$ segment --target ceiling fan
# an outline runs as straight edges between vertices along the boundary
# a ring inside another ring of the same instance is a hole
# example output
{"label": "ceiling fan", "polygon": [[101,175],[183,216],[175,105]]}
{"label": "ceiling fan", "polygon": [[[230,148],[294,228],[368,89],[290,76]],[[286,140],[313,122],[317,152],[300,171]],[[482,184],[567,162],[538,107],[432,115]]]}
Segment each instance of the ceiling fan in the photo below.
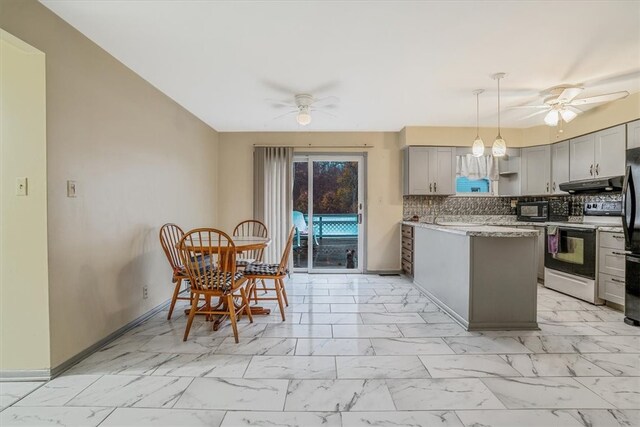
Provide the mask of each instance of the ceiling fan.
{"label": "ceiling fan", "polygon": [[546,96],[543,101],[545,105],[533,105],[513,107],[514,108],[531,108],[540,110],[533,113],[523,118],[523,120],[546,113],[544,121],[548,126],[557,126],[560,120],[568,123],[584,112],[577,106],[609,102],[627,97],[629,92],[623,91],[583,98],[576,98],[584,89],[585,87],[569,85],[559,85],[545,91]]}
{"label": "ceiling fan", "polygon": [[324,110],[333,109],[337,107],[338,98],[334,96],[330,96],[316,99],[311,94],[296,94],[294,97],[293,102],[284,102],[276,100],[270,100],[272,107],[276,108],[289,107],[291,110],[274,118],[274,120],[285,116],[296,114],[295,115],[297,123],[302,126],[306,126],[310,124],[312,120],[311,112],[317,112],[334,117],[336,116]]}

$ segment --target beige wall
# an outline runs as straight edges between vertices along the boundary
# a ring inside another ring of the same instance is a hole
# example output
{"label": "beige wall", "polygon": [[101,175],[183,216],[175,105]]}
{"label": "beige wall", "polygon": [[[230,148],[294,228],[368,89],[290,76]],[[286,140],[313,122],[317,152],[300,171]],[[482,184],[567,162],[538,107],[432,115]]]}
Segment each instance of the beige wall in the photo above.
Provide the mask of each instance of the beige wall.
{"label": "beige wall", "polygon": [[[220,133],[220,159],[226,159],[219,164],[220,187],[219,192],[220,200],[233,200],[233,203],[219,204],[219,222],[222,229],[231,230],[240,221],[252,217],[253,185],[253,144],[296,146],[295,152],[366,152],[368,173],[367,188],[367,269],[373,271],[400,270],[400,237],[399,222],[402,217],[401,152],[398,147],[398,133],[370,132],[251,132],[249,133]],[[350,148],[322,148],[322,146],[360,146],[366,144],[374,147],[366,149]]]}
{"label": "beige wall", "polygon": [[[49,338],[49,302],[47,255],[47,221],[46,133],[45,55],[0,29],[0,163],[0,324],[2,328],[0,335],[0,371],[46,369],[50,367]],[[16,195],[16,177],[26,177],[28,181],[28,192],[26,197]]]}
{"label": "beige wall", "polygon": [[[49,279],[51,344],[51,366],[55,367],[169,298],[171,290],[170,272],[158,243],[158,229],[164,222],[173,221],[186,228],[217,223],[216,213],[218,141],[217,133],[153,87],[34,0],[1,0],[0,5],[0,26],[46,54]],[[66,198],[66,183],[69,179],[78,181],[78,198]],[[141,298],[143,285],[150,287],[148,299]],[[22,320],[32,322],[24,314]]]}
{"label": "beige wall", "polygon": [[[599,106],[585,112],[568,124],[556,127],[541,125],[523,129],[509,128],[501,130],[502,136],[507,142],[508,147],[515,148],[548,144],[564,140],[630,121],[640,118],[640,92],[629,95],[627,98]],[[457,146],[470,146],[476,135],[476,127],[442,127],[411,126],[401,129],[399,136],[399,146],[403,147],[411,145]],[[496,128],[480,128],[480,136],[485,142],[485,147],[490,147],[496,135]]]}
{"label": "beige wall", "polygon": [[[416,146],[471,146],[472,143],[476,136],[476,127],[444,127],[422,126],[407,126],[401,132],[400,145],[401,147],[413,145]],[[517,148],[522,146],[522,129],[516,129],[509,128],[501,130],[502,137],[506,140],[509,147]],[[496,128],[480,128],[479,133],[484,142],[486,147],[490,147],[497,135]]]}

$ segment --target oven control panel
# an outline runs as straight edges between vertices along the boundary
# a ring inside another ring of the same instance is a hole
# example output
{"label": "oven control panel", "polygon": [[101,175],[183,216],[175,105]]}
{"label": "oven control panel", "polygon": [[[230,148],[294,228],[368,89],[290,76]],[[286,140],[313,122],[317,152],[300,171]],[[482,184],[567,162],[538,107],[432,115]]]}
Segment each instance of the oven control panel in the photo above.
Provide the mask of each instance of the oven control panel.
{"label": "oven control panel", "polygon": [[599,202],[586,202],[584,205],[584,216],[621,216],[622,210],[622,201],[609,201]]}

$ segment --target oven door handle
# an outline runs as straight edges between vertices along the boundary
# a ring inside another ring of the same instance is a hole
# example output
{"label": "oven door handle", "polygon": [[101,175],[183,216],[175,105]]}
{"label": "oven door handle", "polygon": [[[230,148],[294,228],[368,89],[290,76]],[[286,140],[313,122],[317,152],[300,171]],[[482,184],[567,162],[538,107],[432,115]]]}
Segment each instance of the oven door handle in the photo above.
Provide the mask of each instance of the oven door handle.
{"label": "oven door handle", "polygon": [[636,209],[635,186],[634,184],[631,166],[627,166],[623,184],[622,197],[622,223],[625,236],[627,242],[630,243],[633,236],[635,225]]}

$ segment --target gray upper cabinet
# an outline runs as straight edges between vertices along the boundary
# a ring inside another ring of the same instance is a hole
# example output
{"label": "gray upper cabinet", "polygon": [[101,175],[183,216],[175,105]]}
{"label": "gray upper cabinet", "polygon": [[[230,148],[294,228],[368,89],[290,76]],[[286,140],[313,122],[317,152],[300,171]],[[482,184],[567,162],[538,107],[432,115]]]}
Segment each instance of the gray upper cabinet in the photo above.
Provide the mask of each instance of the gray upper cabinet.
{"label": "gray upper cabinet", "polygon": [[404,152],[405,160],[405,165],[404,176],[405,180],[404,191],[405,195],[425,195],[430,194],[429,187],[430,182],[429,177],[429,173],[430,157],[431,151],[429,147],[410,147]]}
{"label": "gray upper cabinet", "polygon": [[455,152],[453,148],[449,147],[417,147],[411,146],[406,149],[404,153],[404,169],[403,174],[404,181],[403,190],[405,195],[446,195],[455,194]]}
{"label": "gray upper cabinet", "polygon": [[624,175],[625,171],[626,128],[624,124],[615,127],[596,132],[595,149],[595,156],[594,160],[595,164],[594,171],[596,178],[608,177]]}
{"label": "gray upper cabinet", "polygon": [[584,180],[594,178],[594,171],[595,139],[596,141],[595,134],[590,134],[575,138],[570,140],[570,165],[569,169],[570,175],[570,181]]}
{"label": "gray upper cabinet", "polygon": [[570,169],[569,169],[571,181],[619,176],[624,174],[626,137],[626,128],[624,124],[614,127],[576,138],[570,140]]}
{"label": "gray upper cabinet", "polygon": [[551,193],[551,148],[548,144],[544,146],[530,147],[522,149],[521,162],[521,181],[522,195],[542,195]]}
{"label": "gray upper cabinet", "polygon": [[551,145],[551,174],[552,178],[551,191],[554,194],[568,194],[559,189],[559,184],[570,181],[570,160],[569,162],[570,154],[570,150],[569,140]]}
{"label": "gray upper cabinet", "polygon": [[627,124],[627,149],[640,148],[640,119],[635,121]]}
{"label": "gray upper cabinet", "polygon": [[455,150],[449,147],[437,147],[433,149],[431,157],[431,164],[429,169],[431,174],[431,180],[433,183],[433,193],[444,195],[456,193],[455,186],[455,160]]}

